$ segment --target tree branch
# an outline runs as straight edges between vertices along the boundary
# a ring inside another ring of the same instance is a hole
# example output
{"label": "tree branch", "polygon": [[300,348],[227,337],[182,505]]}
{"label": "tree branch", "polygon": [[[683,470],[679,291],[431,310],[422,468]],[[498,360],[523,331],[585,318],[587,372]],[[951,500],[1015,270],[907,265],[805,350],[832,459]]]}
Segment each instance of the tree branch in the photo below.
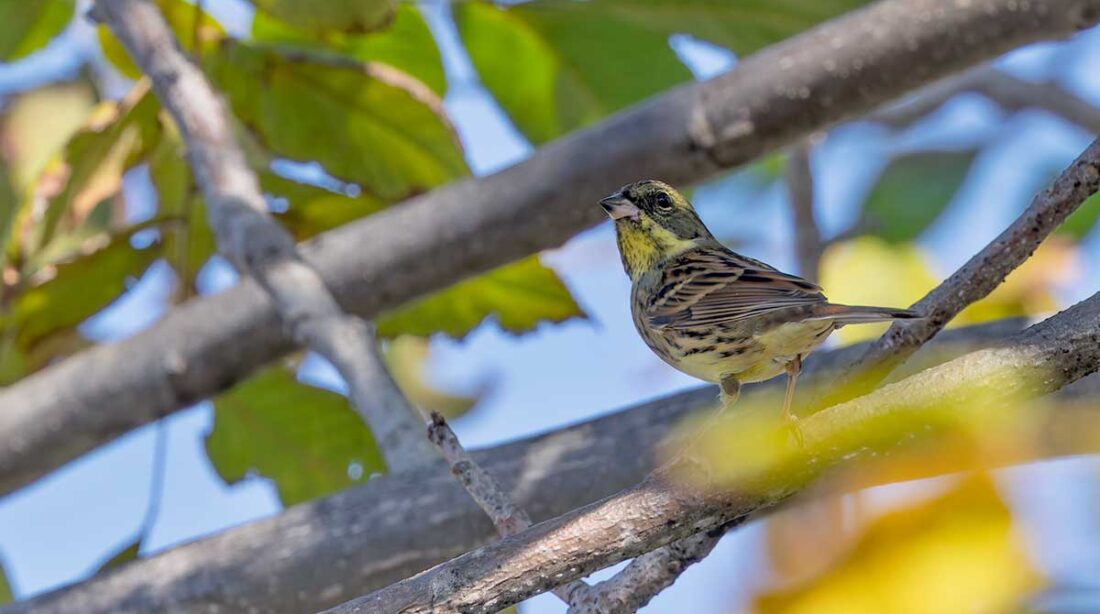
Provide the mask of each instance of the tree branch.
{"label": "tree branch", "polygon": [[1079,126],[1091,133],[1100,133],[1100,108],[1055,83],[1038,83],[1021,79],[990,66],[982,66],[957,76],[947,78],[926,87],[904,100],[890,104],[870,115],[868,119],[896,129],[906,127],[927,116],[960,93],[971,92],[985,96],[1009,113],[1029,108],[1042,109]]}
{"label": "tree branch", "polygon": [[147,0],[97,0],[97,14],[119,38],[142,71],[150,77],[155,93],[179,126],[197,184],[201,187],[220,251],[241,271],[256,280],[268,295],[292,337],[330,361],[348,384],[353,404],[371,428],[389,468],[398,471],[424,463],[433,458],[432,448],[424,441],[413,412],[384,366],[369,324],[343,313],[317,273],[299,256],[294,240],[269,214],[257,180],[236,140],[224,103],[197,67],[180,50],[176,38],[155,5]]}
{"label": "tree branch", "polygon": [[370,612],[434,613],[455,612],[472,613],[496,611],[565,582],[702,531],[712,530],[776,507],[827,469],[852,464],[867,456],[887,452],[914,437],[908,430],[880,428],[896,419],[929,430],[946,406],[959,414],[987,411],[999,402],[1043,395],[1100,369],[1100,293],[1087,300],[1014,336],[1004,346],[975,352],[800,420],[805,454],[790,449],[780,462],[747,475],[722,493],[674,486],[659,472],[615,496],[538,525],[518,535],[465,554],[415,576],[328,611],[335,613]]}
{"label": "tree branch", "polygon": [[[706,82],[687,85],[543,147],[526,161],[486,178],[455,183],[321,236],[302,249],[343,306],[369,319],[412,298],[542,249],[559,245],[577,232],[602,220],[599,208],[592,204],[615,186],[644,177],[658,177],[679,185],[697,182],[840,121],[854,117],[924,84],[1028,43],[1065,37],[1100,20],[1100,0],[1053,0],[1025,3],[1008,0],[883,0],[745,58],[733,71]],[[227,388],[293,346],[280,330],[278,313],[259,288],[246,281],[233,290],[176,308],[156,326],[128,340],[91,349],[42,370],[0,393],[0,494],[23,486],[75,457],[130,430]],[[444,251],[448,258],[426,257]]]}
{"label": "tree branch", "polygon": [[[494,526],[441,464],[404,475],[384,475],[350,490],[288,509],[274,518],[255,522],[146,558],[73,586],[3,609],[4,613],[66,611],[93,613],[128,611],[191,611],[217,607],[230,611],[299,612],[328,608],[361,592],[378,589],[495,539]],[[718,392],[707,385],[542,435],[471,454],[492,475],[499,476],[502,489],[537,521],[548,520],[635,484],[653,469],[655,450],[671,429],[690,413],[711,408]],[[1006,321],[945,331],[898,370],[913,372],[997,342],[1020,330],[1020,320]],[[806,383],[833,380],[835,370],[857,358],[867,344],[812,354],[805,367]],[[1063,440],[1086,430],[1058,431],[1049,436],[1064,450],[1081,450]],[[745,400],[763,391],[780,389],[778,381],[746,387]],[[1090,378],[1098,385],[1077,392],[1090,398],[1100,395],[1100,378]]]}
{"label": "tree branch", "polygon": [[814,282],[818,280],[821,256],[825,246],[815,218],[814,195],[814,184],[810,160],[813,145],[811,137],[805,141],[793,147],[789,157],[785,178],[788,191],[793,220],[795,249],[801,276]]}
{"label": "tree branch", "polygon": [[[454,476],[492,522],[501,538],[514,535],[532,526],[532,522],[526,511],[516,505],[491,476],[470,456],[440,413],[433,411],[428,427],[428,438],[440,451]],[[572,603],[575,597],[585,594],[589,588],[583,580],[575,580],[551,590],[567,605]]]}
{"label": "tree branch", "polygon": [[873,343],[836,388],[837,393],[824,395],[816,407],[824,407],[869,391],[967,306],[986,296],[1033,253],[1046,238],[1086,200],[1100,189],[1100,139],[1096,139],[1046,190],[1037,194],[1027,209],[997,237],[942,283],[913,305],[913,309],[926,317],[922,319],[895,322],[883,336]]}
{"label": "tree branch", "polygon": [[639,556],[629,563],[627,567],[613,577],[592,587],[577,605],[568,609],[568,614],[607,614],[632,613],[647,605],[652,598],[673,584],[688,567],[700,561],[710,553],[729,527],[720,527],[709,531],[701,532]]}

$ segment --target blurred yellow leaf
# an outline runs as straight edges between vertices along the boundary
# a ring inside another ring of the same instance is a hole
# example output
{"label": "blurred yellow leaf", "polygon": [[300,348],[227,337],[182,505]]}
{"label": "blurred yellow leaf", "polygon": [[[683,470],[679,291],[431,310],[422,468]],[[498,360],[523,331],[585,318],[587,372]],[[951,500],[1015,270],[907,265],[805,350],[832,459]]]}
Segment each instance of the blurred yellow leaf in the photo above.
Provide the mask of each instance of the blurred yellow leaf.
{"label": "blurred yellow leaf", "polygon": [[90,112],[83,126],[68,141],[46,175],[38,179],[40,185],[60,180],[63,187],[49,198],[43,212],[34,214],[34,247],[30,251],[33,255],[51,242],[59,231],[74,232],[103,201],[120,192],[125,171],[145,159],[159,138],[160,130],[157,117],[160,108],[147,80],[142,80],[120,101],[102,102]]}
{"label": "blurred yellow leaf", "polygon": [[[917,301],[936,285],[937,279],[931,270],[925,257],[917,247],[909,244],[891,244],[882,239],[871,237],[862,237],[854,240],[830,246],[823,256],[821,266],[821,284],[830,300],[838,303],[905,307]],[[881,335],[886,330],[887,324],[845,326],[834,335],[846,344],[854,343]]]}
{"label": "blurred yellow leaf", "polygon": [[853,519],[849,509],[849,499],[858,501],[858,495],[851,497],[830,494],[817,497],[809,496],[808,500],[791,505],[769,517],[766,525],[768,553],[772,569],[784,584],[804,581],[825,571],[847,552],[858,535],[853,529]]}
{"label": "blurred yellow leaf", "polygon": [[1010,513],[987,476],[967,479],[946,495],[928,502],[882,516],[869,525],[855,546],[836,566],[801,586],[759,595],[754,610],[761,613],[811,614],[938,614],[946,612],[986,613],[1014,611],[1020,602],[1044,583],[1020,548]]}
{"label": "blurred yellow leaf", "polygon": [[54,156],[75,132],[83,125],[96,102],[96,96],[89,82],[80,80],[66,83],[53,84],[26,92],[15,98],[5,115],[2,130],[2,148],[10,166],[14,185],[17,191],[27,190]]}
{"label": "blurred yellow leaf", "polygon": [[426,367],[430,353],[430,340],[420,337],[402,335],[391,340],[386,347],[385,357],[392,375],[399,386],[412,403],[430,412],[435,410],[450,419],[463,415],[477,404],[484,391],[485,387],[471,395],[461,395],[445,392],[436,387],[429,379]]}
{"label": "blurred yellow leaf", "polygon": [[[863,237],[829,247],[822,259],[822,285],[831,302],[904,307],[916,302],[939,283],[938,277],[933,273],[927,256],[916,246],[909,244],[892,245],[878,238]],[[951,322],[951,326],[977,323],[1010,317],[1035,315],[1056,310],[1060,307],[1053,290],[1072,282],[1080,272],[1080,251],[1070,239],[1058,235],[1047,239],[1033,255],[988,296],[967,308]],[[887,324],[845,326],[835,334],[843,343],[848,344],[876,337],[886,330]]]}

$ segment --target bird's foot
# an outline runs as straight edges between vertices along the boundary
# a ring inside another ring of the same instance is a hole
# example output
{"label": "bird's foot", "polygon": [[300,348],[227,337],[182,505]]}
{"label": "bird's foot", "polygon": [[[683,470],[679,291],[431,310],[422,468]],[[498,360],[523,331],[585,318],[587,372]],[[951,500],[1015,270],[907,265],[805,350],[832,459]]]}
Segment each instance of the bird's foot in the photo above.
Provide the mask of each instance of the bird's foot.
{"label": "bird's foot", "polygon": [[788,435],[794,442],[796,446],[800,449],[804,447],[804,436],[799,425],[799,419],[791,413],[784,413],[782,416],[782,430],[786,431]]}

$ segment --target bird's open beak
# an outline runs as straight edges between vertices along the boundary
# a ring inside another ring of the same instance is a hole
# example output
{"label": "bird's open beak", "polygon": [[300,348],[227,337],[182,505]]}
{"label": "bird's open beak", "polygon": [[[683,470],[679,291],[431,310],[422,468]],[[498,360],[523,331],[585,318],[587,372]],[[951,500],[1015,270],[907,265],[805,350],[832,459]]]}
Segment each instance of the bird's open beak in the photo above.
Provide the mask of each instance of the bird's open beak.
{"label": "bird's open beak", "polygon": [[638,207],[620,193],[615,193],[599,201],[599,203],[612,220],[630,219],[634,220],[638,219],[640,212]]}

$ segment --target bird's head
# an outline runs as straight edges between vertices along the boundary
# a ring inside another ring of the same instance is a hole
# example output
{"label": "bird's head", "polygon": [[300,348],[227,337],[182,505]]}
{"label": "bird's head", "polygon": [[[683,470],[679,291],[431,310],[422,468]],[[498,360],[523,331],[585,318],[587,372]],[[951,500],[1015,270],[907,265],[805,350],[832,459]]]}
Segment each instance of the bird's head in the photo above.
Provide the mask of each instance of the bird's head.
{"label": "bird's head", "polygon": [[627,273],[634,280],[657,263],[697,246],[700,242],[713,241],[713,237],[701,220],[688,200],[668,184],[654,180],[645,180],[624,186],[617,192],[601,200],[600,204],[615,224],[619,247]]}

